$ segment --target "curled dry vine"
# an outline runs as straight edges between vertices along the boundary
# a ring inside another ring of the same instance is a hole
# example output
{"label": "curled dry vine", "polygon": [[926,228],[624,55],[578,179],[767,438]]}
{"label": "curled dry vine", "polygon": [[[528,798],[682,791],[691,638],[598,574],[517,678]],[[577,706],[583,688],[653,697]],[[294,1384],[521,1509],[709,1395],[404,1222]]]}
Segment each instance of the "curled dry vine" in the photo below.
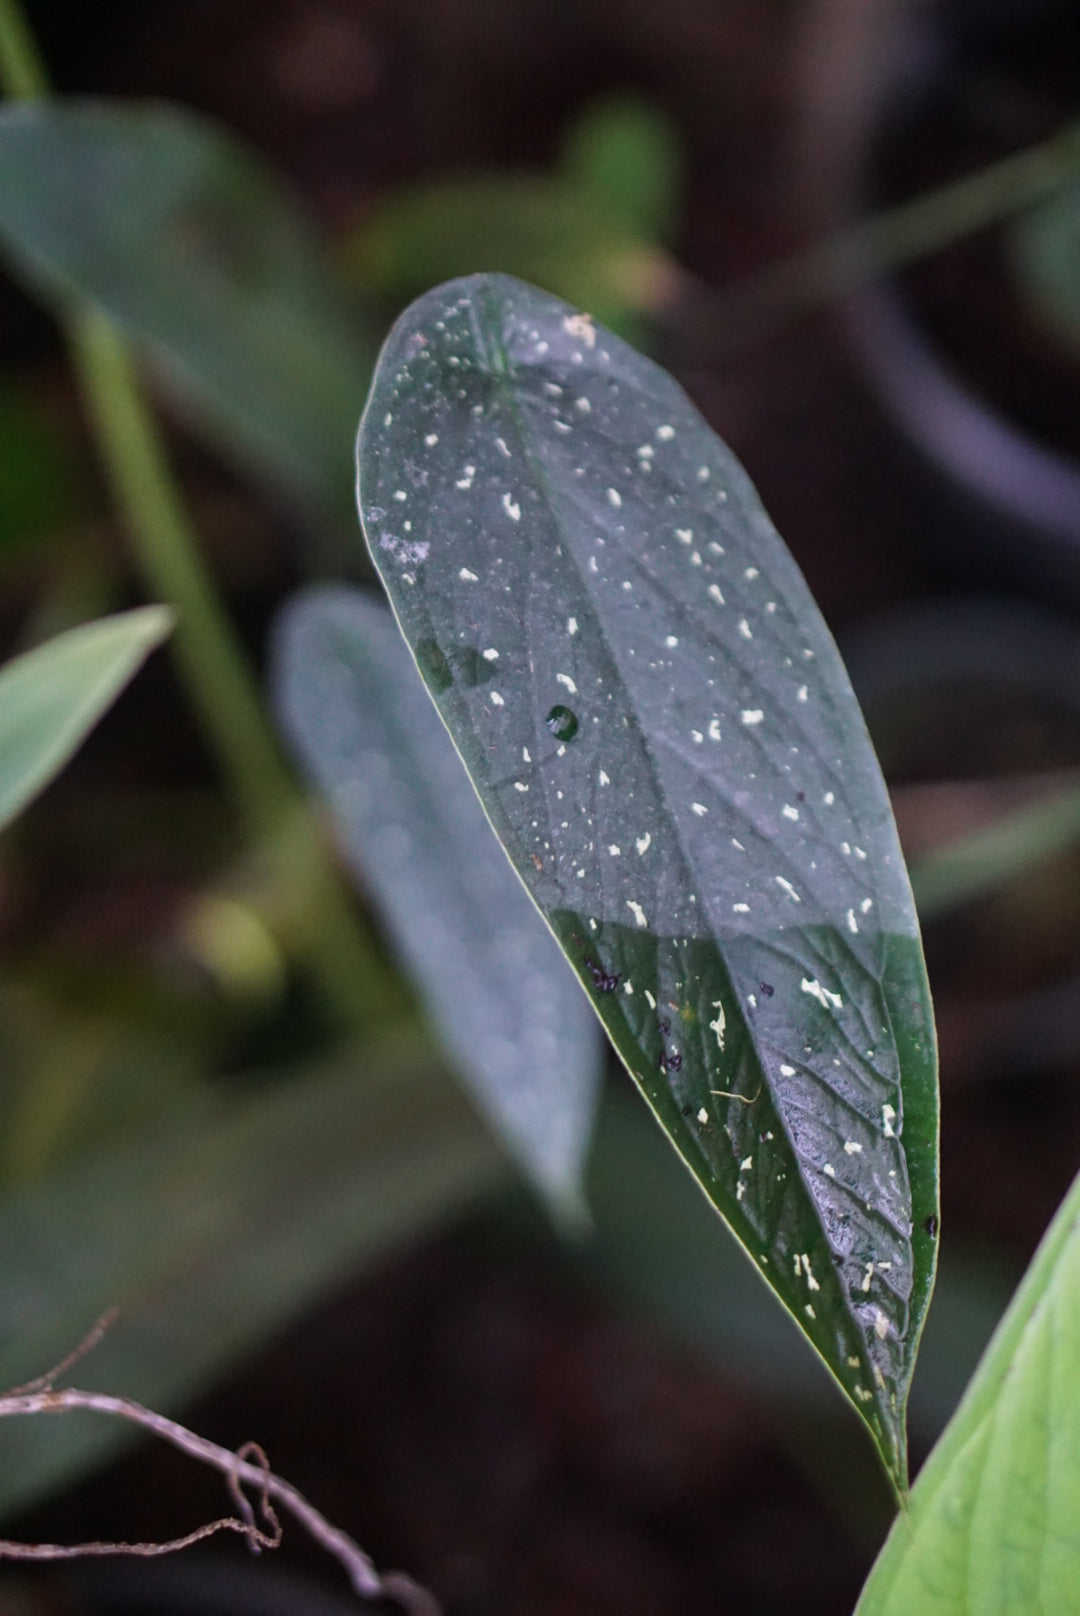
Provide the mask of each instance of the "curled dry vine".
{"label": "curled dry vine", "polygon": [[[70,1387],[56,1388],[55,1381],[100,1342],[115,1316],[110,1314],[98,1322],[81,1344],[50,1372],[0,1397],[0,1418],[22,1415],[54,1414],[82,1410],[127,1420],[223,1474],[236,1510],[175,1539],[149,1542],[88,1542],[68,1545],[0,1540],[0,1559],[48,1561],[107,1555],[154,1557],[180,1550],[225,1530],[243,1535],[253,1552],[279,1547],[283,1531],[274,1504],[282,1507],[304,1526],[314,1540],[341,1563],[356,1593],[366,1599],[389,1599],[410,1616],[439,1616],[439,1607],[433,1596],[400,1572],[380,1573],[358,1544],[346,1533],[331,1523],[289,1483],[272,1472],[263,1449],[250,1441],[234,1452],[127,1398]],[[258,1503],[255,1507],[243,1489],[251,1489]]]}

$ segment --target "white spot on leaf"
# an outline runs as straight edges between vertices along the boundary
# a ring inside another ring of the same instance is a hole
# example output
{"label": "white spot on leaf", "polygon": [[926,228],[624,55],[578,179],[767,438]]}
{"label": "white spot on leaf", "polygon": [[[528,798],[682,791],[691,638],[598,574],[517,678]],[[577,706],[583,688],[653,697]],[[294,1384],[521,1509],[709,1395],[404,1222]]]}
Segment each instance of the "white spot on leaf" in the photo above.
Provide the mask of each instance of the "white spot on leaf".
{"label": "white spot on leaf", "polygon": [[800,985],[803,992],[816,999],[825,1009],[841,1009],[843,1005],[842,996],[826,988],[816,979],[803,978]]}
{"label": "white spot on leaf", "polygon": [[586,313],[582,313],[565,317],[562,323],[563,329],[571,336],[584,342],[589,349],[594,348],[597,340],[595,328],[590,315]]}

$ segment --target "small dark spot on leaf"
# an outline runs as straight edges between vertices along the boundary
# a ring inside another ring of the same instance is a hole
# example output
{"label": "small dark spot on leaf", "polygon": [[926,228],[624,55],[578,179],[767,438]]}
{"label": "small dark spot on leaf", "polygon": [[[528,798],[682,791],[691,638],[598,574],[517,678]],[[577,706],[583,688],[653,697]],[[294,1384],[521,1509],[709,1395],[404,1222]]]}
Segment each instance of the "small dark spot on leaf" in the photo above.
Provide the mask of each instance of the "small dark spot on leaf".
{"label": "small dark spot on leaf", "polygon": [[764,982],[759,982],[759,991],[766,997],[773,997],[775,989],[771,984]]}
{"label": "small dark spot on leaf", "polygon": [[594,987],[598,992],[605,993],[612,992],[617,987],[620,980],[620,975],[606,972],[602,965],[589,956],[585,956],[583,963],[592,976]]}
{"label": "small dark spot on leaf", "polygon": [[693,1104],[686,1104],[681,1109],[681,1114],[685,1117],[691,1115],[693,1110]]}
{"label": "small dark spot on leaf", "polygon": [[659,1066],[661,1070],[666,1071],[676,1072],[680,1070],[682,1065],[682,1055],[677,1052],[666,1053],[661,1055],[659,1061]]}
{"label": "small dark spot on leaf", "polygon": [[418,666],[422,676],[429,687],[439,693],[451,687],[454,681],[452,671],[444,654],[436,641],[430,638],[419,640],[416,645],[415,654]]}
{"label": "small dark spot on leaf", "polygon": [[938,1227],[938,1219],[936,1215],[930,1214],[924,1221],[924,1231],[932,1238],[936,1238]]}
{"label": "small dark spot on leaf", "polygon": [[670,1019],[664,1018],[658,1024],[661,1034],[665,1036],[669,1034],[671,1029]]}

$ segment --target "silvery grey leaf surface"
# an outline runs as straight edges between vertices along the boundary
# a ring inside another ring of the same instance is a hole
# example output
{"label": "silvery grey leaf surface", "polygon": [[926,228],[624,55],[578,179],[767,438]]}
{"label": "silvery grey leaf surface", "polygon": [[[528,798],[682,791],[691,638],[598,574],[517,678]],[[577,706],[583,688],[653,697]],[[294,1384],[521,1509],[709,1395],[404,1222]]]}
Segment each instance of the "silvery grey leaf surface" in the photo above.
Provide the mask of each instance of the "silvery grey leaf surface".
{"label": "silvery grey leaf surface", "polygon": [[[327,587],[306,591],[287,607],[277,627],[274,682],[278,714],[296,754],[332,808],[346,853],[362,885],[374,897],[449,1053],[489,1118],[558,1214],[573,1217],[580,1212],[581,1176],[592,1132],[602,1067],[602,1039],[590,1006],[499,846],[443,725],[428,698],[399,630],[383,604],[357,590]],[[483,684],[489,665],[479,658],[470,675]]]}
{"label": "silvery grey leaf surface", "polygon": [[668,375],[578,311],[511,278],[490,274],[447,283],[407,309],[385,343],[359,436],[359,501],[367,542],[418,664],[505,847],[575,967],[624,1062],[684,1161],[867,1422],[898,1491],[906,1487],[905,1401],[935,1266],[937,1219],[936,1044],[917,923],[885,787],[839,655],[805,584],[740,465]]}

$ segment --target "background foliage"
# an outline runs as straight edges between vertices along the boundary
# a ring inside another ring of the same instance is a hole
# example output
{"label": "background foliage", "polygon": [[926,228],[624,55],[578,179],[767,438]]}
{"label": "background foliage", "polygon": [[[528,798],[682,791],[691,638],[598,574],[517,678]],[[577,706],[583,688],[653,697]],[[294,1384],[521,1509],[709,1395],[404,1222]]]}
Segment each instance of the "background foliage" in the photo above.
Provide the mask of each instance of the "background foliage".
{"label": "background foliage", "polygon": [[[279,1358],[291,1418],[279,1424],[237,1384],[220,1417],[267,1435],[280,1469],[299,1435],[327,1456],[326,1483],[382,1535],[372,1547],[436,1581],[452,1609],[489,1596],[541,1611],[584,1584],[590,1609],[714,1609],[718,1556],[734,1598],[849,1609],[885,1520],[885,1495],[812,1361],[609,1076],[586,1186],[596,1230],[574,1257],[554,1250],[434,1049],[432,1030],[382,943],[372,876],[356,908],[290,777],[217,597],[223,595],[257,657],[275,604],[307,578],[368,575],[348,513],[348,445],[380,331],[410,294],[449,274],[485,267],[525,274],[676,360],[697,401],[742,456],[842,639],[915,857],[1020,807],[1028,817],[913,873],[939,916],[928,942],[945,1052],[945,1256],[911,1407],[916,1452],[941,1429],[1011,1284],[1076,1168],[1074,933],[1069,911],[1078,737],[1069,651],[1076,600],[1038,577],[964,619],[880,618],[882,608],[990,585],[984,557],[915,548],[925,491],[904,480],[825,323],[785,330],[721,369],[704,365],[728,325],[705,288],[765,266],[792,245],[776,173],[809,211],[795,105],[779,69],[810,48],[779,15],[729,4],[716,11],[583,8],[558,19],[523,5],[496,25],[478,8],[277,8],[251,21],[195,6],[180,27],[165,11],[90,32],[58,6],[37,11],[62,86],[96,99],[6,111],[0,121],[0,230],[16,277],[64,321],[131,544],[120,536],[50,327],[11,286],[4,300],[3,625],[11,653],[142,598],[178,603],[177,678],[156,658],[65,777],[4,835],[2,1242],[6,1380],[21,1381],[58,1357],[103,1306],[120,1301],[126,1318],[91,1371],[100,1382],[168,1404],[191,1396],[317,1300],[422,1231],[462,1231],[385,1276],[358,1304],[402,1350],[381,1356],[345,1308],[322,1360],[302,1330]],[[105,1436],[3,1432],[8,1509],[29,1506],[101,1453]],[[331,1360],[374,1450],[345,1455],[302,1388]],[[166,424],[160,439],[140,421],[129,370],[102,313],[133,339]],[[684,1343],[668,1357],[622,1322],[628,1302]],[[101,1485],[50,1515],[49,1536],[109,1505]],[[808,1545],[790,1582],[769,1569],[779,1540]],[[101,100],[113,91],[168,94],[198,111]],[[403,1434],[418,1424],[458,1458],[441,1466]],[[183,502],[160,498],[163,458],[183,476]],[[427,1311],[464,1262],[473,1287]],[[663,1431],[667,1455],[625,1446],[642,1429]],[[378,1455],[409,1450],[416,1465],[395,1481]],[[1031,220],[1033,277],[1054,229]],[[521,1544],[536,1534],[551,1586]],[[447,1430],[447,1383],[463,1423]],[[591,1315],[590,1289],[618,1300]]]}

